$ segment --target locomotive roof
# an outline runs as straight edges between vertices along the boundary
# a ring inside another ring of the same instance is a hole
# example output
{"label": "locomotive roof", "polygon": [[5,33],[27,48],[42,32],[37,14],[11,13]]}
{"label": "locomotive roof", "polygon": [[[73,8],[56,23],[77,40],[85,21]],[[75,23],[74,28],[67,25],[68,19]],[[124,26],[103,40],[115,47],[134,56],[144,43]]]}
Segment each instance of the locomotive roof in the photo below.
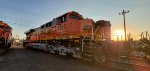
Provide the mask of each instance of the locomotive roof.
{"label": "locomotive roof", "polygon": [[23,33],[25,34],[29,34],[34,32],[40,29],[41,29],[41,27],[37,27],[37,28],[30,29]]}
{"label": "locomotive roof", "polygon": [[[74,11],[69,11],[71,12],[68,12],[55,18],[54,19],[58,18],[64,15],[72,13],[80,15],[78,12]],[[81,16],[82,16],[82,15],[81,14]]]}
{"label": "locomotive roof", "polygon": [[52,23],[52,21],[51,21],[49,22],[48,22],[40,26],[39,28],[43,29],[45,27],[49,27]]}
{"label": "locomotive roof", "polygon": [[[80,14],[78,12],[72,11],[70,12],[68,12],[55,18],[53,20],[63,16],[68,14],[69,13],[73,13]],[[41,24],[41,28],[43,28],[48,24],[52,24],[52,21],[46,23],[42,25]]]}
{"label": "locomotive roof", "polygon": [[35,29],[31,29],[27,31],[26,30],[25,34],[29,34],[35,31]]}
{"label": "locomotive roof", "polygon": [[98,21],[96,21],[95,26],[96,27],[97,26],[102,27],[108,25],[106,26],[111,26],[110,21],[100,20]]}
{"label": "locomotive roof", "polygon": [[7,28],[12,29],[8,24],[3,22],[4,21],[0,21],[0,27],[4,27]]}
{"label": "locomotive roof", "polygon": [[50,23],[51,25],[52,23],[51,22],[55,19],[56,19],[63,16],[68,14],[71,13],[79,14],[80,15],[78,12],[72,11],[70,12],[68,12],[55,18],[53,20],[42,25],[41,24],[41,28],[42,28],[46,25]]}
{"label": "locomotive roof", "polygon": [[[51,21],[48,22],[44,24],[37,28],[31,29],[25,32],[25,34],[29,34],[37,30],[42,29],[48,25],[50,26],[51,25],[53,20],[58,18],[68,14],[73,13],[80,15],[78,12],[72,11],[70,12],[68,12],[55,18]],[[81,16],[82,18],[82,15]]]}

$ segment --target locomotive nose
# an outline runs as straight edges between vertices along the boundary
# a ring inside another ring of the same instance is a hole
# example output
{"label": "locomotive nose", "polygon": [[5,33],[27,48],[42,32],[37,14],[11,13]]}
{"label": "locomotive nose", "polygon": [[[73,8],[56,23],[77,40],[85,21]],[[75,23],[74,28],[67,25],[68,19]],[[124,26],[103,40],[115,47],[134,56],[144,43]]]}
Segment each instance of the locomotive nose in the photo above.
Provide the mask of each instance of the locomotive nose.
{"label": "locomotive nose", "polygon": [[93,26],[94,22],[90,19],[85,19],[81,21],[82,26],[82,30],[91,30]]}

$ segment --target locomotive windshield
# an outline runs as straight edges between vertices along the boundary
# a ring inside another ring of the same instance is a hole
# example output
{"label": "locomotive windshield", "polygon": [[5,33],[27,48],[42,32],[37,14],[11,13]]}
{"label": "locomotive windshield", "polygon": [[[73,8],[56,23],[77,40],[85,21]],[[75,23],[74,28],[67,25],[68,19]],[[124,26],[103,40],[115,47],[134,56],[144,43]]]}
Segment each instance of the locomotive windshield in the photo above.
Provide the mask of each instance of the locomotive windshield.
{"label": "locomotive windshield", "polygon": [[11,28],[7,27],[7,28],[2,29],[5,31],[11,31]]}
{"label": "locomotive windshield", "polygon": [[0,28],[1,28],[5,31],[10,31],[12,29],[9,27],[0,26]]}
{"label": "locomotive windshield", "polygon": [[70,17],[72,19],[79,19],[77,20],[83,19],[81,17],[75,14],[71,14]]}

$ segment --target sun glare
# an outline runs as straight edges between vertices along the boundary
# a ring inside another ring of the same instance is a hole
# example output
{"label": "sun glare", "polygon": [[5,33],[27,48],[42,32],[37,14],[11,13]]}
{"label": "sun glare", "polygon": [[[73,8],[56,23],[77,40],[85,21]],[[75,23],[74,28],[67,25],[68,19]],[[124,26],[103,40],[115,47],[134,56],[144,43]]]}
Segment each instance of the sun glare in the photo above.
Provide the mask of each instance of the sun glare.
{"label": "sun glare", "polygon": [[117,37],[118,36],[120,37],[124,35],[124,32],[121,30],[116,30]]}
{"label": "sun glare", "polygon": [[124,40],[124,31],[119,29],[120,30],[116,30],[113,32],[111,38],[112,36],[112,40]]}

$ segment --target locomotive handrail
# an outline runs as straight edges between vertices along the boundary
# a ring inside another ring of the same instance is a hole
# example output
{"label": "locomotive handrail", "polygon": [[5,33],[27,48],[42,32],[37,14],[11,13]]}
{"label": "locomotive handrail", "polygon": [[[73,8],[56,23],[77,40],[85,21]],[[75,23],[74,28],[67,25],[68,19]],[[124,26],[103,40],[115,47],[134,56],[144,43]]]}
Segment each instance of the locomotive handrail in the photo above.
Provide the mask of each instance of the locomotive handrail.
{"label": "locomotive handrail", "polygon": [[92,38],[90,42],[90,46],[91,48],[91,43],[94,38],[94,36],[96,33],[98,29],[98,27],[93,34],[92,32]]}
{"label": "locomotive handrail", "polygon": [[[84,37],[83,36],[82,43],[82,53],[83,51],[83,41],[87,35],[88,33],[88,31]],[[94,40],[93,36],[93,32],[92,33],[92,38],[90,42],[90,48],[91,46],[91,42],[93,38]],[[97,28],[95,32],[94,33],[95,34],[98,28]],[[93,27],[92,30],[93,31]]]}
{"label": "locomotive handrail", "polygon": [[83,36],[82,43],[82,53],[83,51],[83,41],[87,35],[88,33],[88,31],[84,37]]}

